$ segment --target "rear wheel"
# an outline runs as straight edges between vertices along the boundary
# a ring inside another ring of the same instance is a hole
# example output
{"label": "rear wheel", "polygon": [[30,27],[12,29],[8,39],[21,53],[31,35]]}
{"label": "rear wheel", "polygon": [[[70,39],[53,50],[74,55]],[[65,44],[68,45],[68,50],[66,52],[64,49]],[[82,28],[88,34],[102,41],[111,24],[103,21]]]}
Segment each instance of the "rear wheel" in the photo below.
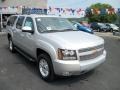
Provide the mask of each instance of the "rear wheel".
{"label": "rear wheel", "polygon": [[15,52],[15,50],[13,42],[11,36],[9,39],[9,49],[11,52]]}
{"label": "rear wheel", "polygon": [[110,29],[110,32],[113,32],[113,29]]}
{"label": "rear wheel", "polygon": [[38,57],[38,66],[41,78],[46,81],[53,81],[55,77],[53,76],[55,76],[54,73],[53,67],[52,64],[50,57],[46,54],[44,53],[45,54],[40,54]]}

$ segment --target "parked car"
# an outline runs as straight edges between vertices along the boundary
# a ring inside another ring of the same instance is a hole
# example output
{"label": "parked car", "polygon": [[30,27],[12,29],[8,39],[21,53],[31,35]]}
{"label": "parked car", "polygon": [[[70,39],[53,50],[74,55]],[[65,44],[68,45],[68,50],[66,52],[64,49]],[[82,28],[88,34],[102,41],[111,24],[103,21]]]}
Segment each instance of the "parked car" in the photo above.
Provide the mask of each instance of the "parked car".
{"label": "parked car", "polygon": [[120,36],[120,31],[113,31],[113,35],[118,36]]}
{"label": "parked car", "polygon": [[93,23],[92,22],[91,27],[93,30],[97,30],[98,32],[105,31],[103,32],[109,31],[109,27],[107,26],[103,23]]}
{"label": "parked car", "polygon": [[114,30],[112,31],[113,35],[118,36],[120,36],[120,29],[116,30]]}
{"label": "parked car", "polygon": [[109,27],[109,31],[113,32],[114,31],[119,31],[119,27],[117,25],[109,23],[105,23],[107,24],[105,25]]}
{"label": "parked car", "polygon": [[77,22],[72,22],[73,24],[78,30],[86,32],[92,34],[94,33],[92,29],[84,26]]}
{"label": "parked car", "polygon": [[87,72],[94,69],[100,65],[105,61],[106,56],[106,52],[104,48],[104,40],[100,37],[77,30],[76,29],[67,19],[59,17],[46,15],[12,15],[8,20],[7,25],[7,29],[8,35],[7,33],[9,44],[9,49],[11,52],[15,52],[16,50],[26,57],[27,58],[32,61],[36,61],[38,63],[38,67],[40,74],[40,75],[43,80],[50,81],[54,79],[55,75],[68,76],[75,75],[79,75]]}
{"label": "parked car", "polygon": [[116,23],[115,25],[118,27],[120,27],[120,24]]}
{"label": "parked car", "polygon": [[88,28],[90,28],[90,24],[86,21],[80,21],[82,22],[78,22],[83,26],[84,26]]}

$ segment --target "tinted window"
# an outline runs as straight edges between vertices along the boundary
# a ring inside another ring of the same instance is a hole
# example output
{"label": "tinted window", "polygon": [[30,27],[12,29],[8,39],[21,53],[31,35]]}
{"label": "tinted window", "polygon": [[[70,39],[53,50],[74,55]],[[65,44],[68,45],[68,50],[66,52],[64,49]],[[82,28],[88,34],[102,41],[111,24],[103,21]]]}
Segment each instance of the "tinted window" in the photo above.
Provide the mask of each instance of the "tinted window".
{"label": "tinted window", "polygon": [[27,17],[25,22],[24,26],[27,26],[32,28],[32,30],[34,30],[34,26],[33,21],[31,17]]}
{"label": "tinted window", "polygon": [[21,29],[22,29],[22,25],[25,17],[24,16],[20,16],[18,19],[17,23],[16,24],[16,28]]}
{"label": "tinted window", "polygon": [[13,26],[15,21],[17,18],[17,16],[13,16],[8,20],[7,25],[9,26]]}

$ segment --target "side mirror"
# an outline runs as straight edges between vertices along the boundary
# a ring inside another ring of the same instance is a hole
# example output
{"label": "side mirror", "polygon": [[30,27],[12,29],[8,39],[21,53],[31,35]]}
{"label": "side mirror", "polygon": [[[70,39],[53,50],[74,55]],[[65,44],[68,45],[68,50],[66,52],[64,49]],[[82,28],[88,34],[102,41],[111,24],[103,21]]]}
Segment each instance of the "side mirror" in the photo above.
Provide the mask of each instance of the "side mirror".
{"label": "side mirror", "polygon": [[74,27],[77,28],[77,24],[74,24]]}
{"label": "side mirror", "polygon": [[27,26],[25,26],[22,28],[22,32],[26,32],[33,33],[34,32],[31,27]]}

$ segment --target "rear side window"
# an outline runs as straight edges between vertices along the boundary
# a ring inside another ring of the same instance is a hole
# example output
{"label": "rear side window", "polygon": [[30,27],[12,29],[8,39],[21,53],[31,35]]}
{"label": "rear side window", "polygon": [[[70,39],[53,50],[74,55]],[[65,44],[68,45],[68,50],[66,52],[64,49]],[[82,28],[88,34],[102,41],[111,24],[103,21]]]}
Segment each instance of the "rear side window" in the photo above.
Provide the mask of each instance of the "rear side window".
{"label": "rear side window", "polygon": [[17,18],[17,16],[13,16],[8,20],[7,25],[9,26],[13,26]]}
{"label": "rear side window", "polygon": [[18,20],[16,24],[16,28],[18,29],[22,29],[22,25],[25,17],[24,16],[20,16],[18,19]]}

